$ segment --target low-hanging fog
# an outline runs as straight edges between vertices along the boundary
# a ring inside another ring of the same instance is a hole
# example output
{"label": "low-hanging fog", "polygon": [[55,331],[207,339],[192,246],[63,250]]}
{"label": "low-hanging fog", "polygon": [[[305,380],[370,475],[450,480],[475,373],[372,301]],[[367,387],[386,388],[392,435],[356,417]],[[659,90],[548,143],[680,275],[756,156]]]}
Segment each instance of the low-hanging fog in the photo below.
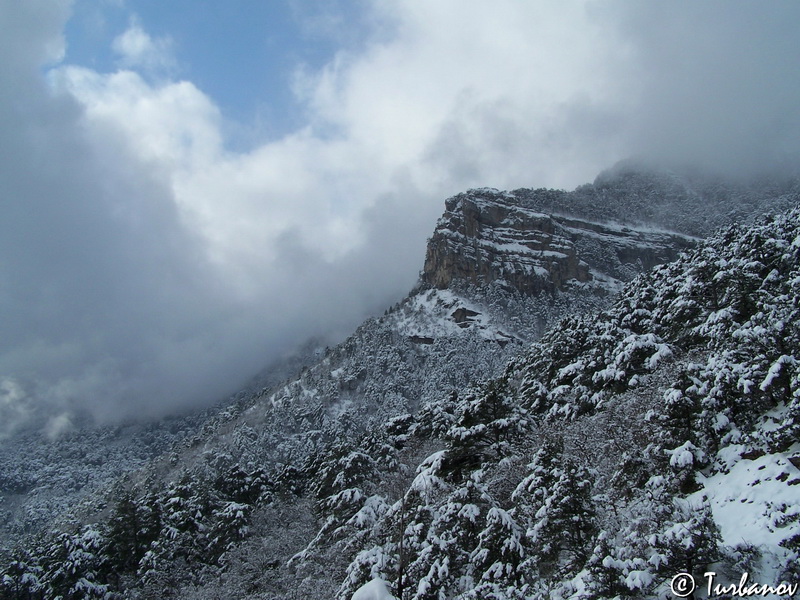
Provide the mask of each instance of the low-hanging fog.
{"label": "low-hanging fog", "polygon": [[54,434],[83,413],[101,422],[147,417],[204,405],[236,390],[248,377],[313,334],[342,335],[368,315],[400,299],[414,283],[444,197],[471,187],[576,187],[620,159],[635,155],[666,164],[691,164],[738,175],[778,165],[794,167],[800,155],[799,3],[726,1],[652,3],[615,1],[533,2],[394,1],[360,3],[362,43],[342,46],[321,69],[298,64],[291,92],[304,122],[287,134],[263,139],[243,150],[230,143],[228,117],[202,88],[173,74],[173,45],[148,33],[147,24],[134,19],[114,42],[118,68],[104,72],[64,61],[65,27],[73,11],[67,0],[0,1],[0,319],[0,438],[32,424]]}

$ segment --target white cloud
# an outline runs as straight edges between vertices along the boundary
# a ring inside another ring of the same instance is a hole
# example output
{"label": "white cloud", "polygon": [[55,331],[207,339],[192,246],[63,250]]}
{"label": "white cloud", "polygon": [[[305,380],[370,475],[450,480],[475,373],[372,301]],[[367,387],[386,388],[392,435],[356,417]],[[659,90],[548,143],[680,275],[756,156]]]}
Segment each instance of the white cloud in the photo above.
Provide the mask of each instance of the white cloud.
{"label": "white cloud", "polygon": [[36,408],[32,400],[25,392],[17,381],[11,378],[5,377],[0,378],[0,441],[9,436],[13,435],[18,423],[23,422],[30,418]]}
{"label": "white cloud", "polygon": [[[506,187],[578,184],[608,164],[608,153],[578,153],[576,149],[612,139],[609,128],[587,137],[562,135],[571,117],[582,109],[590,120],[611,110],[605,65],[613,52],[591,22],[583,3],[543,4],[498,3],[491,5],[453,1],[421,4],[413,2],[375,5],[373,21],[393,23],[394,36],[369,43],[362,54],[342,53],[318,73],[305,73],[298,89],[310,110],[308,127],[243,154],[226,153],[220,133],[220,117],[212,102],[189,82],[172,82],[155,87],[130,70],[104,75],[68,66],[58,71],[59,86],[83,103],[91,127],[119,131],[141,158],[167,169],[177,206],[208,238],[212,256],[246,279],[263,277],[263,266],[280,253],[275,242],[288,233],[328,263],[355,249],[366,238],[361,232],[363,213],[381,197],[394,194],[399,172],[425,193],[409,200],[409,210],[419,210],[433,220],[445,195],[472,185],[491,184]],[[132,56],[152,47],[149,36],[135,24],[123,37]],[[418,265],[403,265],[409,273]]]}
{"label": "white cloud", "polygon": [[169,37],[153,38],[143,30],[137,19],[133,18],[127,30],[115,38],[112,43],[112,48],[119,56],[119,64],[124,68],[138,68],[150,73],[169,73],[175,68],[176,63],[172,53],[173,42]]}
{"label": "white cloud", "polygon": [[[0,177],[0,195],[10,199],[0,221],[0,280],[9,282],[0,292],[0,309],[13,317],[0,325],[0,375],[18,386],[6,393],[7,406],[33,406],[18,399],[18,389],[59,416],[67,409],[87,410],[104,420],[215,399],[305,336],[330,328],[347,331],[367,313],[396,300],[411,286],[422,263],[425,242],[448,195],[474,185],[574,187],[634,149],[680,155],[686,148],[673,132],[684,131],[708,153],[726,120],[749,119],[762,125],[781,113],[790,121],[797,117],[797,85],[783,81],[792,65],[776,66],[767,59],[795,45],[793,32],[775,40],[776,24],[760,25],[764,46],[751,52],[737,45],[730,31],[737,12],[718,6],[725,30],[712,38],[722,47],[703,53],[698,29],[715,25],[682,5],[688,18],[670,14],[665,22],[691,40],[686,51],[658,44],[659,10],[628,2],[398,1],[371,4],[362,22],[375,26],[374,36],[339,53],[320,71],[298,70],[295,89],[309,119],[298,131],[239,153],[226,148],[220,110],[194,83],[168,77],[174,63],[169,39],[153,39],[136,20],[114,43],[122,69],[108,74],[66,64],[50,71],[48,92],[38,71],[60,39],[64,19],[36,20],[38,3],[25,10],[0,6],[2,30],[20,33],[0,43],[14,61],[0,67],[0,87],[11,100],[0,109],[1,143],[12,160]],[[770,66],[753,77],[775,97],[760,112],[758,89],[721,103],[723,119],[712,119],[719,104],[709,73],[720,72],[724,90],[745,84],[736,67],[750,58]],[[728,147],[745,147],[748,135],[725,139]],[[695,113],[712,120],[707,139]],[[725,64],[726,48],[736,57],[737,65]],[[694,113],[681,112],[684,98]]]}
{"label": "white cloud", "polygon": [[159,83],[155,85],[146,82],[136,71],[124,70],[105,75],[82,67],[65,66],[51,72],[50,81],[56,93],[66,93],[75,98],[85,108],[86,124],[91,128],[98,144],[104,143],[110,135],[120,136],[135,154],[145,161],[158,164],[159,168],[173,172],[206,164],[217,160],[221,152],[220,121],[219,111],[209,98],[188,81]]}

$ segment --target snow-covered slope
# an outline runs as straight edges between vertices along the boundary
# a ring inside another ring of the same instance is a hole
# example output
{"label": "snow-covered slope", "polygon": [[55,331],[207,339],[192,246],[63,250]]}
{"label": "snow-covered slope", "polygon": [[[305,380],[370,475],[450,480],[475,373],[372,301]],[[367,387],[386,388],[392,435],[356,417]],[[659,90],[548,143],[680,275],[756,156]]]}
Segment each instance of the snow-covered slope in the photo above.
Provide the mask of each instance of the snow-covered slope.
{"label": "snow-covered slope", "polygon": [[[768,221],[752,228],[728,228],[681,259],[636,280],[606,313],[566,319],[521,357],[512,361],[501,377],[446,401],[432,404],[386,432],[385,445],[396,449],[395,462],[409,465],[405,488],[398,490],[368,480],[354,481],[364,498],[382,497],[382,509],[365,520],[358,500],[327,531],[338,533],[353,557],[341,590],[342,595],[374,576],[392,582],[405,599],[443,598],[668,597],[673,576],[687,572],[702,586],[705,572],[716,572],[716,585],[738,583],[746,572],[750,582],[773,586],[796,584],[800,531],[800,310],[800,210]],[[425,445],[432,452],[417,461],[408,448]]]}
{"label": "snow-covered slope", "polygon": [[[651,277],[628,283],[637,273],[694,245],[706,226],[763,207],[797,200],[781,186],[757,199],[742,187],[734,203],[729,188],[693,187],[684,178],[619,169],[574,192],[473,190],[449,200],[432,239],[420,285],[381,317],[368,319],[345,342],[323,350],[294,377],[245,395],[204,419],[170,450],[94,494],[51,523],[56,533],[31,538],[4,563],[1,593],[99,597],[119,591],[127,598],[291,597],[348,599],[366,583],[380,578],[398,599],[438,597],[515,598],[578,594],[660,595],[682,532],[696,526],[703,552],[716,548],[729,571],[746,563],[764,577],[775,576],[792,551],[798,518],[789,504],[764,505],[757,492],[737,495],[735,482],[756,475],[774,499],[793,497],[792,446],[776,450],[769,442],[790,426],[794,345],[781,341],[793,328],[792,290],[773,294],[793,272],[793,221],[752,230],[765,239],[784,240],[757,249],[744,230],[729,232]],[[741,270],[743,286],[763,281],[778,286],[756,294],[764,307],[780,306],[785,315],[770,314],[738,330],[748,295],[727,294]],[[747,542],[729,551],[735,504],[748,505],[751,499],[754,512],[748,517]],[[715,188],[716,201],[704,203],[705,224],[670,234],[665,223],[692,223],[693,202],[708,195]],[[762,332],[771,332],[773,345],[756,368],[738,358],[743,348],[754,349]],[[770,278],[753,264],[778,251],[789,256]],[[755,534],[768,521],[787,546]],[[528,351],[528,347],[564,315],[571,315]],[[624,295],[608,312],[600,314],[620,288]],[[762,397],[789,389],[784,403]],[[731,406],[746,406],[755,395],[760,399],[739,415]],[[680,413],[683,400],[702,409]],[[575,512],[557,513],[562,499]]]}

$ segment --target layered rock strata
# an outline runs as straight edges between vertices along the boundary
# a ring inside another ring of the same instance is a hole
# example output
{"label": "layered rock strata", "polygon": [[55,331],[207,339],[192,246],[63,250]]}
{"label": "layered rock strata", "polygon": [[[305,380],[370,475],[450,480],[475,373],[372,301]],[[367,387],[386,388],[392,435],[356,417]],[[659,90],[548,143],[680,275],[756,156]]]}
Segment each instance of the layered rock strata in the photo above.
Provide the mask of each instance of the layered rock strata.
{"label": "layered rock strata", "polygon": [[447,289],[455,279],[480,285],[495,282],[527,294],[562,291],[570,285],[591,282],[597,278],[624,281],[653,266],[676,258],[680,251],[694,245],[695,239],[672,232],[595,222],[556,214],[548,214],[526,207],[523,200],[512,193],[482,188],[461,194],[447,200],[446,209],[429,241],[422,278],[424,284],[440,289]]}

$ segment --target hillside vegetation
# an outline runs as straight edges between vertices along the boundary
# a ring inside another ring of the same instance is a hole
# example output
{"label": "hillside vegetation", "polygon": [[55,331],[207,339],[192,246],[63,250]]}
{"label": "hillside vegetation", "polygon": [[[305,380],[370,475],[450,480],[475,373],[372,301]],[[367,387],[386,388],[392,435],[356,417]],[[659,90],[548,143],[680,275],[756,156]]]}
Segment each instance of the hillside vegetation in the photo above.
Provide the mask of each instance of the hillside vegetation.
{"label": "hillside vegetation", "polygon": [[[749,224],[728,225],[672,262],[637,276],[614,297],[581,287],[549,296],[525,297],[501,286],[420,288],[382,317],[368,320],[345,342],[328,350],[294,379],[231,404],[167,452],[84,499],[45,530],[32,533],[0,566],[0,598],[260,598],[349,599],[364,585],[379,578],[399,600],[586,598],[667,598],[673,575],[689,572],[701,586],[706,572],[715,571],[718,583],[738,582],[743,573],[763,585],[797,581],[800,529],[800,209]],[[567,314],[541,337],[541,328]]]}

